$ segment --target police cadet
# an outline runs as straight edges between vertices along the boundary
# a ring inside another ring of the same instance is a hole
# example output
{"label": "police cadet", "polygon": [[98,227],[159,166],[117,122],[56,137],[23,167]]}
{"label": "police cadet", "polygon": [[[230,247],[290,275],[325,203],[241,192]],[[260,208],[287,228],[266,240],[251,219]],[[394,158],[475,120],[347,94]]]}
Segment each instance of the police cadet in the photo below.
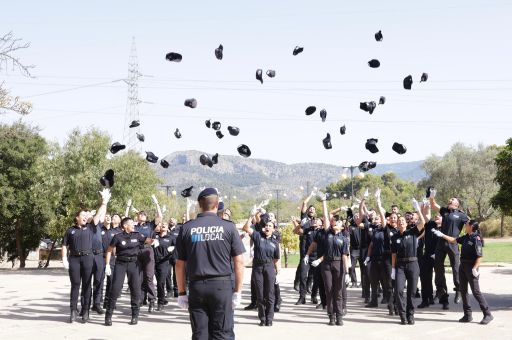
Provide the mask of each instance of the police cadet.
{"label": "police cadet", "polygon": [[168,228],[168,224],[162,222],[159,226],[159,233],[155,237],[156,241],[157,239],[160,246],[154,247],[155,269],[157,284],[157,292],[158,298],[157,311],[164,311],[165,295],[166,279],[168,275],[170,266],[169,260],[174,249],[174,240],[170,234]]}
{"label": "police cadet", "polygon": [[[392,264],[392,271],[391,276],[395,281],[395,294],[398,306],[398,310],[402,325],[406,325],[406,318],[408,324],[415,324],[414,313],[413,296],[416,290],[419,274],[419,268],[416,254],[417,244],[417,238],[421,233],[424,227],[425,221],[422,213],[418,214],[419,220],[417,224],[407,225],[405,217],[398,218],[398,232],[391,238]],[[419,203],[413,198],[413,206],[416,212],[420,212]],[[404,301],[403,291],[406,284],[407,280],[407,301]]]}
{"label": "police cadet", "polygon": [[[109,215],[106,215],[105,222],[102,228],[102,247],[104,252],[105,262],[106,263],[107,250],[113,237],[117,234],[122,232],[121,227],[120,229],[121,218],[119,214],[114,214],[110,217],[111,221],[110,225],[107,223]],[[105,290],[103,308],[105,309],[107,308],[108,298],[110,296],[110,292],[112,288],[112,275],[106,277],[106,286]],[[112,254],[110,260],[109,264],[111,269],[114,268],[115,262],[115,254]],[[103,290],[103,281],[102,279],[101,290]]]}
{"label": "police cadet", "polygon": [[468,283],[475,298],[479,304],[484,316],[480,323],[485,325],[492,321],[493,317],[490,311],[487,303],[484,297],[481,293],[479,285],[479,268],[483,254],[482,249],[484,242],[480,233],[479,223],[474,220],[470,220],[465,226],[466,235],[455,238],[448,236],[438,230],[435,231],[436,236],[440,237],[452,244],[461,244],[461,253],[459,274],[460,276],[460,289],[463,305],[464,315],[459,321],[464,323],[473,321],[471,307],[468,300]]}
{"label": "police cadet", "polygon": [[[176,259],[176,249],[174,248],[169,259],[170,266],[168,275],[166,281],[166,289],[167,291],[166,298],[173,296],[176,298],[178,297],[178,289],[176,279],[176,273],[175,269]],[[176,243],[177,237],[181,228],[182,224],[178,224],[176,218],[171,218],[169,221],[169,234],[171,238],[171,245],[175,247]]]}
{"label": "police cadet", "polygon": [[93,224],[87,224],[88,212],[82,209],[75,216],[75,225],[69,228],[65,233],[62,245],[62,256],[64,269],[68,269],[71,284],[70,297],[70,323],[76,321],[77,315],[77,307],[80,284],[82,284],[82,294],[84,298],[82,304],[82,322],[87,322],[89,318],[89,311],[91,295],[91,288],[92,272],[94,259],[92,251],[92,244],[95,234],[99,232],[98,224],[101,216],[106,213],[106,208],[110,198],[110,193],[109,189],[104,189],[100,192],[102,200],[101,204],[92,220]]}
{"label": "police cadet", "polygon": [[[189,310],[192,332],[192,339],[234,339],[234,308],[240,303],[244,266],[243,259],[244,247],[234,223],[219,218],[216,214],[219,201],[217,190],[213,188],[205,188],[198,196],[199,207],[203,211],[198,214],[196,219],[189,221],[183,225],[178,236],[176,247],[178,255],[176,263],[176,269],[178,288],[178,305],[182,308]],[[230,276],[232,272],[231,259],[233,259],[235,275],[235,289],[233,290]],[[187,278],[189,293],[187,296]]]}
{"label": "police cadet", "polygon": [[[304,304],[305,302],[305,294],[301,293],[301,290],[305,290],[307,291],[310,286],[310,284],[313,280],[313,270],[309,265],[305,267],[303,259],[308,248],[306,248],[304,235],[299,235],[299,250],[300,260],[296,271],[294,283],[294,289],[300,293],[300,296],[304,295]],[[310,225],[310,221],[316,217],[316,208],[312,205],[308,205],[309,201],[316,195],[315,191],[312,191],[309,196],[305,198],[302,204],[301,210],[300,221],[300,226],[302,227]],[[307,268],[306,274],[307,276],[306,287],[300,288],[301,281],[301,277],[305,274],[304,272]],[[299,296],[299,303],[302,304],[302,300]]]}
{"label": "police cadet", "polygon": [[275,229],[275,225],[268,215],[260,222],[262,225],[261,231],[251,229],[251,224],[257,212],[257,208],[255,206],[251,211],[249,218],[242,229],[249,234],[254,245],[253,274],[251,279],[254,283],[257,300],[258,316],[260,320],[260,326],[272,326],[273,322],[275,296],[274,285],[276,281],[276,277],[280,270],[280,254],[279,245],[272,237]]}
{"label": "police cadet", "polygon": [[[149,245],[158,246],[158,241],[147,237],[140,233],[135,231],[134,222],[130,217],[124,217],[121,222],[123,232],[114,235],[107,250],[105,273],[108,277],[113,274],[112,288],[108,297],[107,308],[105,315],[105,326],[112,326],[112,316],[126,276],[128,277],[128,284],[130,289],[131,307],[131,319],[130,324],[135,326],[138,322],[139,310],[141,296],[140,283],[140,272],[138,256],[145,244]],[[113,251],[115,251],[116,257],[116,261],[113,273],[109,264]]]}
{"label": "police cadet", "polygon": [[434,304],[433,278],[433,274],[435,259],[435,254],[437,239],[433,231],[441,227],[442,221],[441,215],[436,213],[433,219],[430,219],[431,215],[430,205],[425,201],[422,207],[422,212],[425,220],[429,220],[425,225],[424,231],[420,237],[418,249],[421,250],[419,254],[419,259],[421,290],[421,294],[422,302],[416,307],[420,309],[428,307]]}
{"label": "police cadet", "polygon": [[105,262],[102,238],[105,234],[105,224],[110,225],[111,221],[111,215],[106,215],[100,216],[99,225],[98,225],[101,229],[101,233],[95,233],[92,244],[93,259],[93,277],[92,292],[93,296],[92,303],[92,310],[97,312],[97,314],[102,315],[104,312],[101,306],[101,300],[102,290],[105,273]]}
{"label": "police cadet", "polygon": [[[436,246],[434,270],[435,270],[435,283],[439,294],[440,292],[439,302],[443,304],[443,309],[448,309],[448,296],[444,265],[446,255],[448,255],[452,271],[455,294],[454,303],[460,303],[459,280],[459,251],[457,243],[456,245],[440,239]],[[430,193],[430,204],[433,210],[440,213],[442,218],[441,232],[448,236],[455,238],[459,236],[463,226],[469,220],[466,214],[459,209],[460,203],[457,198],[450,198],[447,208],[442,208],[435,202],[436,190],[431,188]]]}

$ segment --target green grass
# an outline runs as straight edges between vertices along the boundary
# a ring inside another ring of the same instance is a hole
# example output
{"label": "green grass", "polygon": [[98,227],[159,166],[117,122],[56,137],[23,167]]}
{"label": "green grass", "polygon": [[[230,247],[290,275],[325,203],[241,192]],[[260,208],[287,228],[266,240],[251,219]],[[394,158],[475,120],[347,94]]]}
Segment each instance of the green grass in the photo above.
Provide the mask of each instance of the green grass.
{"label": "green grass", "polygon": [[[512,263],[512,241],[487,240],[483,249],[483,262],[503,262]],[[293,268],[297,267],[299,260],[299,254],[298,253],[294,254],[288,254],[288,268]],[[284,266],[284,255],[281,259],[283,268]],[[446,263],[449,267],[449,261],[447,256]]]}

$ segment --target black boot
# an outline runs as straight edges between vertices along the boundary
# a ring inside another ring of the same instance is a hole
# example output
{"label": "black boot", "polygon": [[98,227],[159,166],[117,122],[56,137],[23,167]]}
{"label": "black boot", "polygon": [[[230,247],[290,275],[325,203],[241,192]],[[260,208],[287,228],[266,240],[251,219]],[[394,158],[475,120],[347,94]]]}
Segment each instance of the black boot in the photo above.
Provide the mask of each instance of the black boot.
{"label": "black boot", "polygon": [[407,323],[411,325],[414,325],[415,323],[414,315],[409,315],[407,318]]}
{"label": "black boot", "polygon": [[105,326],[111,326],[112,324],[112,317],[113,311],[108,309],[107,308],[105,315]]}
{"label": "black boot", "polygon": [[100,304],[97,304],[95,305],[90,309],[96,312],[97,314],[102,315],[104,314],[104,310],[102,308]]}
{"label": "black boot", "polygon": [[454,303],[457,304],[459,304],[461,299],[460,297],[460,293],[459,291],[455,291]]}
{"label": "black boot", "polygon": [[334,315],[329,315],[329,321],[328,325],[332,326],[335,325],[335,319]]}
{"label": "black boot", "polygon": [[163,312],[164,310],[164,304],[160,304],[160,302],[157,306],[156,311]]}
{"label": "black boot", "polygon": [[481,321],[480,324],[485,325],[486,325],[491,322],[494,319],[493,316],[489,313],[485,314],[484,313],[484,317]]}
{"label": "black boot", "polygon": [[430,303],[429,305],[428,301],[423,301],[416,307],[420,309],[429,307]]}
{"label": "black boot", "polygon": [[434,305],[435,303],[434,299],[432,296],[428,298],[428,304],[430,305]]}
{"label": "black boot", "polygon": [[89,310],[87,309],[85,310],[84,311],[82,317],[82,323],[87,323],[89,319]]}
{"label": "black boot", "polygon": [[393,312],[393,307],[392,306],[388,306],[388,313],[391,317],[394,313]]}
{"label": "black boot", "polygon": [[472,313],[470,312],[465,312],[463,317],[460,320],[459,318],[459,322],[463,323],[467,323],[472,321],[473,320],[472,315]]}
{"label": "black boot", "polygon": [[129,324],[132,325],[136,325],[138,322],[139,310],[137,309],[132,309],[132,313],[131,320]]}
{"label": "black boot", "polygon": [[305,297],[300,297],[296,303],[295,304],[295,305],[299,305],[307,303],[306,302],[306,301]]}
{"label": "black boot", "polygon": [[152,313],[153,312],[155,308],[155,304],[154,301],[150,301],[149,304],[148,313]]}
{"label": "black boot", "polygon": [[256,304],[251,302],[248,306],[244,307],[244,310],[252,310],[256,309],[257,305],[256,307]]}
{"label": "black boot", "polygon": [[311,302],[316,305],[317,303],[318,305],[318,298],[316,296],[312,296],[314,297],[311,297]]}
{"label": "black boot", "polygon": [[339,326],[342,326],[343,325],[342,316],[338,314],[336,314],[336,319],[335,324]]}
{"label": "black boot", "polygon": [[400,321],[401,325],[406,325],[406,319],[404,315],[400,315],[401,323]]}
{"label": "black boot", "polygon": [[365,307],[366,308],[377,308],[378,306],[377,300],[375,299],[376,300],[368,301],[370,302],[366,304]]}
{"label": "black boot", "polygon": [[73,323],[73,322],[77,321],[77,310],[75,308],[71,308],[70,315],[69,323]]}

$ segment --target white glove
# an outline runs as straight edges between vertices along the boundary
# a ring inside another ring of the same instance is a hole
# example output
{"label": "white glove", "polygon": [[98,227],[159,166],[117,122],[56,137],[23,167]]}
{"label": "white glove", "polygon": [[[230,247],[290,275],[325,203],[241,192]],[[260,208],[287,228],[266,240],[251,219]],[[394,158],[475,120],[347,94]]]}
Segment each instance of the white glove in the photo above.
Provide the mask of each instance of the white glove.
{"label": "white glove", "polygon": [[317,191],[316,186],[312,191],[310,195],[310,197],[314,197],[317,193]]}
{"label": "white glove", "polygon": [[155,205],[159,205],[157,204],[159,203],[155,195],[153,193],[151,196],[152,201]]}
{"label": "white glove", "polygon": [[472,273],[475,278],[479,277],[480,274],[477,268],[473,268],[472,271]]}
{"label": "white glove", "polygon": [[434,229],[432,229],[432,232],[438,237],[442,238],[444,235],[441,231]]}
{"label": "white glove", "polygon": [[103,204],[107,204],[109,201],[111,197],[111,194],[109,189],[105,188],[103,190],[99,192],[102,198],[102,202]]}
{"label": "white glove", "polygon": [[431,254],[433,255],[429,256],[433,259],[435,259],[435,254]]}
{"label": "white glove", "polygon": [[370,258],[368,257],[366,257],[364,261],[364,265],[367,266],[370,261]]}
{"label": "white glove", "polygon": [[306,265],[310,264],[309,263],[309,256],[307,255],[306,254],[303,260],[303,263]]}
{"label": "white glove", "polygon": [[312,261],[311,265],[314,267],[316,267],[321,263],[321,259],[317,259],[317,260]]}
{"label": "white glove", "polygon": [[275,285],[278,285],[279,283],[279,273],[276,273],[275,280]]}
{"label": "white glove", "polygon": [[159,246],[159,242],[158,239],[154,239],[152,245],[155,249],[157,247]]}
{"label": "white glove", "polygon": [[64,257],[62,258],[63,266],[67,271],[69,268],[69,264],[68,259],[67,257]]}
{"label": "white glove", "polygon": [[232,299],[232,308],[234,309],[241,304],[241,292],[233,292]]}
{"label": "white glove", "polygon": [[167,248],[168,252],[172,252],[175,248],[174,246],[170,246]]}
{"label": "white glove", "polygon": [[263,200],[265,201],[260,202],[260,205],[259,203],[258,208],[262,208],[268,205],[269,204],[269,200],[267,199]]}
{"label": "white glove", "polygon": [[419,204],[417,200],[414,197],[412,200],[412,204],[415,211],[419,212],[420,210]]}
{"label": "white glove", "polygon": [[347,287],[350,283],[350,277],[349,273],[345,273],[345,284]]}
{"label": "white glove", "polygon": [[396,269],[394,268],[392,268],[391,275],[391,279],[394,280],[395,280],[396,276]]}
{"label": "white glove", "polygon": [[139,212],[137,208],[136,210],[136,208],[132,206],[131,208],[132,212],[137,213]]}
{"label": "white glove", "polygon": [[317,197],[321,199],[319,200],[325,201],[327,197],[326,198],[326,194],[320,191],[317,192]]}
{"label": "white glove", "polygon": [[111,268],[111,267],[108,263],[105,268],[105,273],[107,276],[111,276],[112,273]]}
{"label": "white glove", "polygon": [[380,188],[377,188],[375,193],[375,197],[378,199],[380,199],[381,193],[381,192]]}
{"label": "white glove", "polygon": [[177,300],[178,306],[182,309],[188,309],[189,307],[188,299],[188,295],[180,295],[182,296],[178,296],[178,302]]}
{"label": "white glove", "polygon": [[193,205],[193,201],[189,198],[187,196],[187,209],[189,210]]}
{"label": "white glove", "polygon": [[264,208],[260,208],[257,210],[261,213],[259,214],[263,214],[262,215],[266,213],[266,210]]}
{"label": "white glove", "polygon": [[256,215],[258,211],[258,210],[257,206],[253,206],[253,207],[250,212],[250,216],[252,216],[252,217]]}
{"label": "white glove", "polygon": [[[358,204],[361,204],[362,201],[360,199],[356,198],[355,199]],[[358,207],[357,206],[357,208],[358,208]]]}
{"label": "white glove", "polygon": [[347,210],[348,212],[348,206],[342,206],[340,209],[346,212]]}
{"label": "white glove", "polygon": [[430,205],[430,203],[428,199],[427,198],[423,198],[422,205],[425,207],[429,207]]}
{"label": "white glove", "polygon": [[127,204],[128,207],[131,207],[132,205],[132,199],[130,199],[132,198],[128,199]]}
{"label": "white glove", "polygon": [[369,191],[367,187],[363,195],[363,196],[366,200],[369,196]]}
{"label": "white glove", "polygon": [[90,211],[91,215],[91,216],[95,216],[97,212],[96,210],[92,210]]}
{"label": "white glove", "polygon": [[161,210],[162,212],[163,215],[167,210],[167,209],[166,205],[164,205]]}
{"label": "white glove", "polygon": [[437,192],[436,189],[432,189],[430,193],[430,197],[433,198],[435,198]]}

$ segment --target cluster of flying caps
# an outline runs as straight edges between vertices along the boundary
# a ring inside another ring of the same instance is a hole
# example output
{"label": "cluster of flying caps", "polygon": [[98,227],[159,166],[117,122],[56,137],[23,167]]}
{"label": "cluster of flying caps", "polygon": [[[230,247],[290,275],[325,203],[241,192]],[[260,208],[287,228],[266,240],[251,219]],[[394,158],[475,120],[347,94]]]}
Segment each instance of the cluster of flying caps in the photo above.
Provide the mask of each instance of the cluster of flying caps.
{"label": "cluster of flying caps", "polygon": [[[403,79],[403,85],[404,89],[409,90],[411,90],[413,82],[413,79],[411,75],[409,75]],[[420,84],[422,82],[426,82],[428,79],[428,73],[422,73],[420,80]]]}
{"label": "cluster of flying caps", "polygon": [[110,148],[110,152],[113,154],[115,154],[120,151],[125,149],[126,147],[126,146],[119,143],[120,142],[116,142],[112,144]]}
{"label": "cluster of flying caps", "polygon": [[215,49],[215,56],[218,60],[222,60],[223,58],[223,46],[221,43],[218,48]]}
{"label": "cluster of flying caps", "polygon": [[170,164],[164,159],[163,158],[160,162],[160,164],[163,168],[167,169],[168,168]]}
{"label": "cluster of flying caps", "polygon": [[191,186],[181,191],[181,196],[184,198],[191,197],[192,194],[193,186]]}
{"label": "cluster of flying caps", "polygon": [[206,154],[202,154],[199,159],[201,164],[204,166],[206,165],[211,168],[213,165],[214,164],[210,156]]}
{"label": "cluster of flying caps", "polygon": [[379,150],[377,146],[378,139],[372,138],[368,139],[365,145],[365,148],[368,150],[372,153],[377,153]]}
{"label": "cluster of flying caps", "polygon": [[366,172],[376,167],[377,163],[372,161],[365,161],[359,164],[358,169],[362,172]]}
{"label": "cluster of flying caps", "polygon": [[182,55],[178,53],[174,52],[170,52],[165,55],[166,60],[167,60],[171,62],[181,62],[182,60]]}
{"label": "cluster of flying caps", "polygon": [[191,99],[186,99],[184,103],[185,106],[191,108],[192,108],[192,109],[197,107],[197,100],[194,98],[189,98]]}
{"label": "cluster of flying caps", "polygon": [[303,52],[304,48],[302,47],[296,46],[293,51],[293,55],[295,56]]}
{"label": "cluster of flying caps", "polygon": [[369,101],[371,102],[360,102],[360,109],[364,111],[370,113],[368,114],[372,114],[375,109],[377,105],[374,101]]}
{"label": "cluster of flying caps", "polygon": [[151,163],[157,163],[158,159],[159,159],[154,153],[150,151],[146,151],[146,160]]}
{"label": "cluster of flying caps", "polygon": [[109,188],[113,187],[114,183],[114,171],[111,169],[110,169],[105,172],[105,173],[100,179],[100,184],[105,187]]}

